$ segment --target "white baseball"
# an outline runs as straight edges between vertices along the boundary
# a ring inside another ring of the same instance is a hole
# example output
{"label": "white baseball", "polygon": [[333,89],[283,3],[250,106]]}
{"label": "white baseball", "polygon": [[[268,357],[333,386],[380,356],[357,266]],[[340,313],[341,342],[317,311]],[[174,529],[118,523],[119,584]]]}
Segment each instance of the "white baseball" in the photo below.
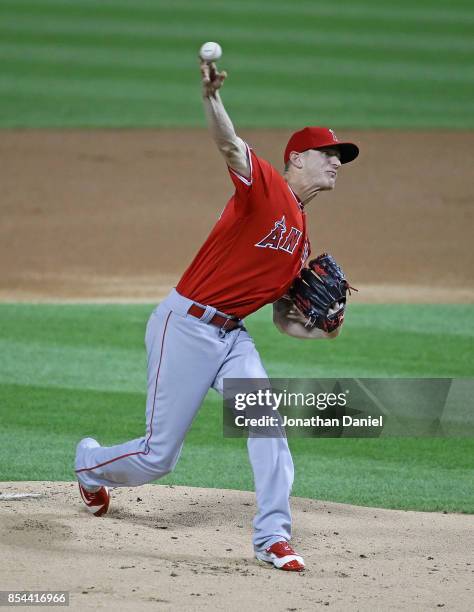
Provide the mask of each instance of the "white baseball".
{"label": "white baseball", "polygon": [[218,43],[214,42],[205,42],[201,47],[199,51],[199,55],[201,59],[207,62],[211,62],[216,61],[220,59],[222,55],[222,48]]}

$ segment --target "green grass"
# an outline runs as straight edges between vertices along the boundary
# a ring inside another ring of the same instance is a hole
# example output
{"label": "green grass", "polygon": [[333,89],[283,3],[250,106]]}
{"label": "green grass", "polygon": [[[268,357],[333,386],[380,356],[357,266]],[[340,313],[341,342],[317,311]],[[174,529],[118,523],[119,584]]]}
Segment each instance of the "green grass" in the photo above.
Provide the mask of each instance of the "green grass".
{"label": "green grass", "polygon": [[[145,350],[142,343],[145,324],[152,307],[147,305],[56,305],[0,304],[0,480],[71,480],[75,444],[83,435],[94,435],[106,446],[144,435]],[[346,376],[375,377],[473,377],[474,307],[465,306],[423,306],[423,324],[418,323],[419,306],[397,305],[372,306],[351,305],[344,332],[335,342],[303,342],[280,335],[273,327],[268,307],[249,318],[248,325],[271,376],[341,377]],[[290,439],[296,468],[294,495],[381,507],[474,512],[473,439],[424,439]],[[244,440],[223,439],[221,399],[210,392],[191,430],[175,472],[159,482],[251,490],[253,486]]]}
{"label": "green grass", "polygon": [[474,6],[466,0],[454,0],[447,5],[441,0],[400,1],[395,4],[386,0],[347,0],[333,5],[319,0],[284,1],[244,0],[240,2],[177,0],[171,3],[164,0],[115,0],[71,2],[67,0],[2,0],[0,7],[0,127],[91,126],[195,126],[203,123],[196,58],[198,48],[205,40],[218,40],[224,47],[223,65],[230,75],[224,91],[227,104],[239,127],[295,127],[295,116],[299,125],[318,123],[357,128],[474,128],[474,118],[471,107],[474,85],[472,66],[474,55]]}

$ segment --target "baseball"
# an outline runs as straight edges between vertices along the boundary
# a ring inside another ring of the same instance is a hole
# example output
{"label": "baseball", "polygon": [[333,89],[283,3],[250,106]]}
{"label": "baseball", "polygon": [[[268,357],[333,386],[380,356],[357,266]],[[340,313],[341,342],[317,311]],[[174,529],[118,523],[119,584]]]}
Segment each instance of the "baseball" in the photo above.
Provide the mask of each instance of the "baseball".
{"label": "baseball", "polygon": [[199,55],[201,59],[207,62],[211,62],[216,61],[220,59],[222,55],[222,48],[218,43],[214,42],[205,42],[201,47],[199,51]]}

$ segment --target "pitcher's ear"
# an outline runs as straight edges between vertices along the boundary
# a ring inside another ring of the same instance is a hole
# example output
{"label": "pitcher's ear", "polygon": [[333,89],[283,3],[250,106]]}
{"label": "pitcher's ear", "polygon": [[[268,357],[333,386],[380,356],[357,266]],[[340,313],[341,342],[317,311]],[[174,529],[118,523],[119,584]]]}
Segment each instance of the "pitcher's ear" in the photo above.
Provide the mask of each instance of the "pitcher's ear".
{"label": "pitcher's ear", "polygon": [[303,167],[303,163],[302,154],[298,152],[294,151],[292,151],[289,156],[289,164],[294,166],[300,169]]}

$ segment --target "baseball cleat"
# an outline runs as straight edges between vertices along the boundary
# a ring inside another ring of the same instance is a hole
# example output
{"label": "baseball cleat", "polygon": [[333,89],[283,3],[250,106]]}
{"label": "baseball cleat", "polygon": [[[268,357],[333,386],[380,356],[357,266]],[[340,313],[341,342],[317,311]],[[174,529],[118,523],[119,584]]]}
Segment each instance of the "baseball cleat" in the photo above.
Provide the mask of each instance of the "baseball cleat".
{"label": "baseball cleat", "polygon": [[81,483],[78,483],[81,497],[88,511],[95,516],[99,517],[107,513],[110,501],[110,495],[107,487],[102,486],[95,492],[91,492],[86,490]]}
{"label": "baseball cleat", "polygon": [[291,546],[284,540],[275,543],[271,546],[263,551],[259,551],[255,553],[256,558],[267,563],[272,563],[275,568],[287,571],[303,571],[305,567],[303,558],[295,552]]}

